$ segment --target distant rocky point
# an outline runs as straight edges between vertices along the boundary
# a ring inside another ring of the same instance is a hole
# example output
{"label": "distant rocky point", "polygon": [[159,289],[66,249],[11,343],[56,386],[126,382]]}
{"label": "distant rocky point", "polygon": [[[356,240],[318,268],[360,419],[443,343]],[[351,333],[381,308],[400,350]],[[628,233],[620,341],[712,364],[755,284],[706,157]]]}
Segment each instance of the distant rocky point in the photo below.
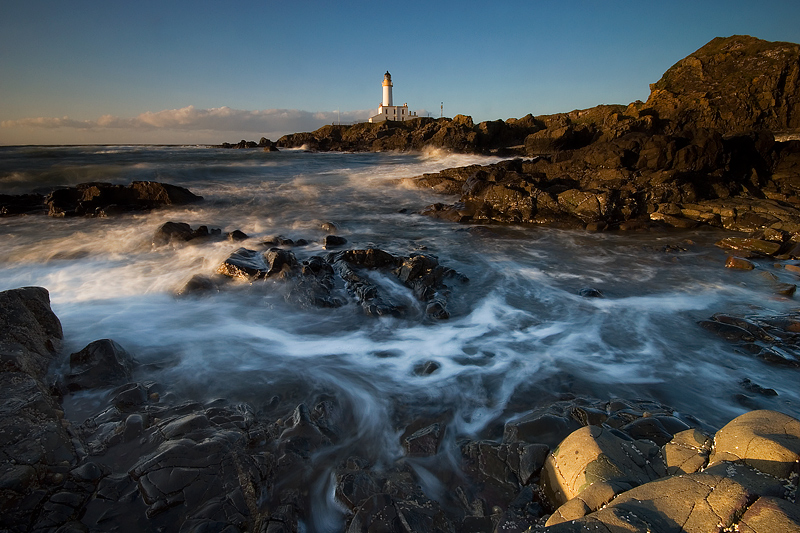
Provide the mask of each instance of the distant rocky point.
{"label": "distant rocky point", "polygon": [[264,137],[262,137],[259,142],[242,140],[235,144],[225,142],[220,145],[217,145],[218,148],[237,149],[244,149],[263,148],[264,151],[279,151],[275,143]]}

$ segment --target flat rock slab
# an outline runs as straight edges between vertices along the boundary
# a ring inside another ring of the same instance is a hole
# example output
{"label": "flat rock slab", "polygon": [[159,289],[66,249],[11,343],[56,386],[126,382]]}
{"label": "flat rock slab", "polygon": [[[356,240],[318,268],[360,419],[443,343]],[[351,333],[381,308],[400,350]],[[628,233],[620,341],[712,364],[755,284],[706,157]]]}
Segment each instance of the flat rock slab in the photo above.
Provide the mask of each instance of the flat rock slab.
{"label": "flat rock slab", "polygon": [[800,506],[782,499],[767,497],[760,497],[754,504],[750,506],[742,517],[737,529],[741,533],[769,533],[773,532],[794,533],[800,533]]}

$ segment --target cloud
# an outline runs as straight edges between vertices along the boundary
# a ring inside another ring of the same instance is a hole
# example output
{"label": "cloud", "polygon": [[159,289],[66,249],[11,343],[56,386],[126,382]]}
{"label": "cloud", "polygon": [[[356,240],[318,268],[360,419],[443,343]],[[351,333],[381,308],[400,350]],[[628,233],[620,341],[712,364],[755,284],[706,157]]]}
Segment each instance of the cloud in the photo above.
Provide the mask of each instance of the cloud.
{"label": "cloud", "polygon": [[62,118],[48,117],[27,118],[16,120],[3,121],[0,125],[3,127],[34,127],[51,129],[56,128],[76,128],[85,129],[92,126],[92,121],[80,121],[71,119],[66,116]]}
{"label": "cloud", "polygon": [[65,117],[60,118],[46,117],[27,118],[2,121],[0,125],[4,128],[23,128],[99,130],[123,129],[145,131],[163,130],[184,131],[253,132],[286,132],[311,131],[324,125],[340,121],[344,123],[364,121],[375,112],[370,110],[320,112],[286,109],[275,109],[248,111],[224,107],[205,109],[198,109],[191,105],[183,108],[144,113],[132,118],[128,118],[104,115],[95,120],[76,120]]}

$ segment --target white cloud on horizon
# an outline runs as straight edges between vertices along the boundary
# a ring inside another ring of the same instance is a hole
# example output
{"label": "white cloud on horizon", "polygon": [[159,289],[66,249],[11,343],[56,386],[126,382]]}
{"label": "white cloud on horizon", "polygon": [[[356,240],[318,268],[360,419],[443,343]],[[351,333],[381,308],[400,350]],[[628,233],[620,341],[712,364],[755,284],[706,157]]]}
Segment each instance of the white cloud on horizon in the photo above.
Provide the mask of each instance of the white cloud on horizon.
{"label": "white cloud on horizon", "polygon": [[225,107],[205,109],[199,109],[191,105],[183,108],[144,113],[132,118],[117,117],[112,115],[104,115],[96,120],[77,120],[66,117],[36,117],[2,121],[0,125],[4,128],[24,128],[97,130],[102,129],[201,131],[238,132],[244,133],[261,132],[283,132],[287,133],[314,130],[326,124],[338,122],[347,123],[365,120],[375,112],[371,110],[316,112],[288,109],[273,109],[249,111]]}

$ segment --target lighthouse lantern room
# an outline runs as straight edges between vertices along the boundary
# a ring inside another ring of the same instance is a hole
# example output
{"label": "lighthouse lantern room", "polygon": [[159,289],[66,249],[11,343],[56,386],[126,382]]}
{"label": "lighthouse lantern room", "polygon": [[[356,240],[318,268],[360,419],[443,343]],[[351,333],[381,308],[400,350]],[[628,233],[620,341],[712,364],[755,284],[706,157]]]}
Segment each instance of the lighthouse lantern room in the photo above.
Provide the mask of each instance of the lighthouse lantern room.
{"label": "lighthouse lantern room", "polygon": [[417,117],[415,113],[411,114],[408,109],[408,105],[398,106],[393,105],[393,100],[392,91],[393,85],[391,75],[387,70],[382,84],[383,94],[382,101],[377,110],[377,114],[369,118],[370,123],[386,121],[386,120],[399,121],[405,121]]}

